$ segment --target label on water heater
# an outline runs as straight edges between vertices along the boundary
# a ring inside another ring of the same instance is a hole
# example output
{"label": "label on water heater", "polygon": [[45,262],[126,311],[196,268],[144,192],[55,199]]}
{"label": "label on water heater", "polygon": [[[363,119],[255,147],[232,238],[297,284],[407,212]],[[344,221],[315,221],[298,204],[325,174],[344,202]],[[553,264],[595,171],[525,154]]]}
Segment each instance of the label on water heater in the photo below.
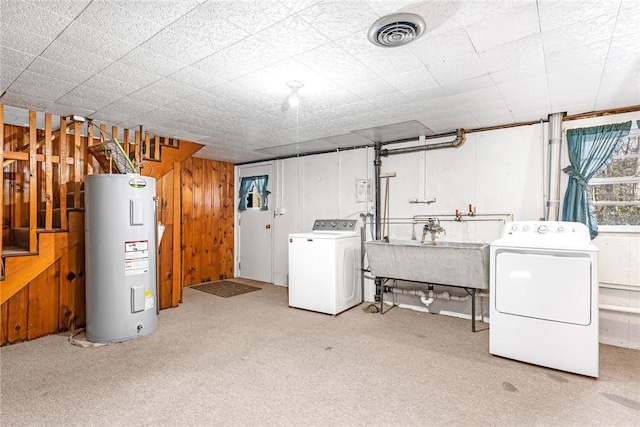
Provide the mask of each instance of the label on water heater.
{"label": "label on water heater", "polygon": [[154,299],[151,290],[146,290],[145,293],[145,310],[150,309],[154,307]]}
{"label": "label on water heater", "polygon": [[135,241],[125,242],[125,276],[144,274],[149,271],[149,260],[148,241]]}

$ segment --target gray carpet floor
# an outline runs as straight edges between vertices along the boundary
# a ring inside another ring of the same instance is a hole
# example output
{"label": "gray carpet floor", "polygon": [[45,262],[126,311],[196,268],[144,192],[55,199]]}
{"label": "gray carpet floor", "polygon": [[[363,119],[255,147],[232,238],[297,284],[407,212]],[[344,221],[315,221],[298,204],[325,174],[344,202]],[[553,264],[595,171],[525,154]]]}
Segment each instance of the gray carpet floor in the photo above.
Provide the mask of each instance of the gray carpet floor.
{"label": "gray carpet floor", "polygon": [[383,315],[366,313],[361,305],[334,317],[287,307],[287,289],[265,284],[262,290],[226,299],[187,288],[180,308],[160,311],[158,329],[149,335],[123,343],[87,348],[70,345],[67,335],[56,335],[1,348],[1,424],[5,426],[34,425],[67,426],[73,425],[128,426],[273,426],[392,426],[461,425],[466,426],[567,425],[640,426],[640,352],[601,345],[601,376],[598,380],[491,356],[488,352],[488,331],[471,333],[469,321],[395,308]]}

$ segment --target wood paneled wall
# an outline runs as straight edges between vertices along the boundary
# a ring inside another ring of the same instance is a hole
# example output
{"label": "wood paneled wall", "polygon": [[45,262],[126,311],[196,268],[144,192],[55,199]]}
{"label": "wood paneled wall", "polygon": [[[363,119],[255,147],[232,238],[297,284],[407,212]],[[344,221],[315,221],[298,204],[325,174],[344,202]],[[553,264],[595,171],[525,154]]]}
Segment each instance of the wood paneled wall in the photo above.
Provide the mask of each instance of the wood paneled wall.
{"label": "wood paneled wall", "polygon": [[181,247],[182,257],[183,285],[186,286],[233,277],[234,231],[234,173],[233,164],[197,158],[190,158],[181,163],[181,190],[182,210],[181,214],[182,230],[182,243]]}

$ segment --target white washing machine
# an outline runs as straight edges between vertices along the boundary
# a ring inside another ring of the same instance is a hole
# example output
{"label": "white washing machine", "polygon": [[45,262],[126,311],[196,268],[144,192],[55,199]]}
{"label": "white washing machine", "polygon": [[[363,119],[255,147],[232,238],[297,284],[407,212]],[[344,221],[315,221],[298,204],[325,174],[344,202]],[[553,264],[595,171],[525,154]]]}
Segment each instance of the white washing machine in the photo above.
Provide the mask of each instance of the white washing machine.
{"label": "white washing machine", "polygon": [[289,306],[334,315],[346,310],[362,302],[361,272],[361,237],[357,220],[327,219],[329,220],[315,220],[312,232],[289,234]]}
{"label": "white washing machine", "polygon": [[588,228],[582,223],[547,221],[517,221],[506,224],[499,239],[491,244],[490,255],[490,353],[496,355],[560,370],[595,377],[599,376],[598,249],[591,243]]}

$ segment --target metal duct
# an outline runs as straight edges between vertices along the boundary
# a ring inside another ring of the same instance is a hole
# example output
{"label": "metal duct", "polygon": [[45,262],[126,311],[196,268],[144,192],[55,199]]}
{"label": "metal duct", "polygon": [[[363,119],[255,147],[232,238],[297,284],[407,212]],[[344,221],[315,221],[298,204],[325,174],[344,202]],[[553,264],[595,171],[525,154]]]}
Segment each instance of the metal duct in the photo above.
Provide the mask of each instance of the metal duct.
{"label": "metal duct", "polygon": [[549,161],[548,199],[546,204],[546,208],[545,220],[550,221],[557,221],[559,218],[560,194],[560,176],[561,171],[560,164],[562,137],[562,122],[563,118],[566,113],[553,113],[548,116],[549,124],[549,139],[548,143]]}

